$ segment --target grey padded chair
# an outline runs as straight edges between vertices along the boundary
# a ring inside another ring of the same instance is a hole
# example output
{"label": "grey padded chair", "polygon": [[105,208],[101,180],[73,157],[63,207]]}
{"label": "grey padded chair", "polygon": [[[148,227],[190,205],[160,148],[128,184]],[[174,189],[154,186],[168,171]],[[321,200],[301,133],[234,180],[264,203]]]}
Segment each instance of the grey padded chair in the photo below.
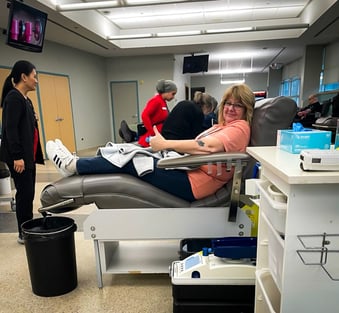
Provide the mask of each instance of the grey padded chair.
{"label": "grey padded chair", "polygon": [[[183,207],[210,207],[225,206],[229,205],[231,197],[232,186],[231,182],[225,185],[213,195],[191,203],[174,196],[136,178],[128,175],[120,174],[102,174],[100,175],[93,175],[75,176],[64,178],[46,186],[42,191],[40,200],[43,208],[47,211],[55,213],[60,213],[74,209],[86,204],[95,203],[99,209],[130,208],[160,208]],[[291,99],[284,97],[275,97],[277,98],[264,99],[257,102],[255,107],[252,125],[250,146],[267,146],[276,145],[276,134],[278,129],[285,129],[290,127],[297,109],[296,103]],[[198,156],[199,164],[205,164],[214,161],[224,162],[228,153],[220,153],[213,156]],[[252,161],[245,171],[245,178],[250,177],[254,162]],[[182,158],[177,161],[187,164],[197,159],[196,155],[183,160]],[[158,165],[164,167],[175,166],[172,161],[169,165],[167,160],[161,160]],[[237,155],[233,155],[232,159]],[[181,166],[180,162],[177,166]]]}
{"label": "grey padded chair", "polygon": [[[226,164],[226,169],[234,168],[233,181],[228,183],[213,195],[192,203],[185,201],[131,176],[114,174],[75,176],[61,179],[45,187],[41,194],[42,212],[59,213],[74,209],[85,204],[95,203],[98,209],[90,213],[83,225],[85,239],[93,240],[96,262],[96,270],[99,289],[103,287],[103,274],[128,273],[168,273],[169,264],[178,259],[178,240],[186,238],[214,238],[232,236],[251,236],[251,221],[243,210],[238,210],[238,203],[241,190],[243,169],[246,165],[244,177],[250,176],[255,160],[250,159],[246,153],[217,153],[208,156],[202,155],[184,157],[176,159],[163,159],[158,162],[158,167],[169,167],[217,163]],[[282,97],[262,100],[255,105],[251,139],[251,145],[276,145],[276,130],[289,128],[296,113],[295,101]]]}

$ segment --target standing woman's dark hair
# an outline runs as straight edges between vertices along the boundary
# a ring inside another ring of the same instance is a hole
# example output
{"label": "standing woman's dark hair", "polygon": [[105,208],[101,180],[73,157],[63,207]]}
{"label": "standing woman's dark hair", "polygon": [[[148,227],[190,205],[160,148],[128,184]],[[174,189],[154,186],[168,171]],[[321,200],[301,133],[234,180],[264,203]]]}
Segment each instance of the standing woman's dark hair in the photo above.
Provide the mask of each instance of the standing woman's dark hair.
{"label": "standing woman's dark hair", "polygon": [[15,201],[16,199],[16,213],[18,228],[18,242],[23,243],[21,224],[33,218],[33,203],[35,191],[36,169],[36,163],[44,164],[44,160],[40,143],[37,120],[33,105],[27,94],[31,91],[36,90],[37,82],[37,75],[35,67],[32,63],[24,60],[20,60],[15,63],[10,74],[5,81],[2,90],[1,105],[2,109],[2,125],[0,155],[0,160],[6,163],[13,179],[16,190]]}
{"label": "standing woman's dark hair", "polygon": [[21,75],[24,74],[27,76],[34,70],[35,70],[35,66],[31,63],[27,61],[21,60],[15,63],[10,74],[6,79],[3,86],[1,100],[1,107],[3,107],[4,100],[6,96],[9,92],[11,90],[14,88],[14,85],[19,83],[21,79]]}

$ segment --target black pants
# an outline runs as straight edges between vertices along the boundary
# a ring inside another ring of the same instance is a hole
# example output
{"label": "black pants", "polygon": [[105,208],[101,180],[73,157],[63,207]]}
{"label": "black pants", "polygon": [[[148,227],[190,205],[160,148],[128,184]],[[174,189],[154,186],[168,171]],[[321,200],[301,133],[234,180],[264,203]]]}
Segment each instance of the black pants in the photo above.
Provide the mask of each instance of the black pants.
{"label": "black pants", "polygon": [[174,169],[170,170],[159,168],[156,165],[158,160],[154,159],[154,170],[146,175],[139,177],[136,171],[132,161],[130,161],[124,166],[120,168],[116,166],[101,156],[95,156],[97,157],[82,158],[78,159],[76,165],[78,174],[81,175],[92,174],[125,173],[138,178],[156,187],[183,199],[190,202],[195,200],[191,187],[187,172],[188,171]]}
{"label": "black pants", "polygon": [[35,164],[33,169],[26,169],[20,174],[13,170],[13,166],[8,165],[11,175],[13,179],[16,190],[15,200],[16,202],[16,215],[18,227],[19,236],[21,236],[21,224],[33,218],[33,203],[35,191],[36,169]]}

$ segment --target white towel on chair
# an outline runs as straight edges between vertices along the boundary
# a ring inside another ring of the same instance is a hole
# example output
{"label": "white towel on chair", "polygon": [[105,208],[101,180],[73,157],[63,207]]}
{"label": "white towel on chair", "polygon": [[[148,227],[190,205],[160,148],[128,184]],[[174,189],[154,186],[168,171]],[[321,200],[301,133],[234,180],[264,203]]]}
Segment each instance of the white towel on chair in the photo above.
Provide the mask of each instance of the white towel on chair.
{"label": "white towel on chair", "polygon": [[162,158],[162,154],[153,152],[151,148],[144,148],[131,143],[115,144],[110,142],[104,147],[98,148],[97,155],[101,156],[110,162],[114,165],[121,168],[125,165],[132,159],[135,168],[139,176],[144,175],[154,170],[153,158],[160,159]]}
{"label": "white towel on chair", "polygon": [[149,173],[153,172],[154,168],[154,161],[152,157],[148,156],[140,155],[136,155],[132,160],[132,161],[137,172],[140,177]]}

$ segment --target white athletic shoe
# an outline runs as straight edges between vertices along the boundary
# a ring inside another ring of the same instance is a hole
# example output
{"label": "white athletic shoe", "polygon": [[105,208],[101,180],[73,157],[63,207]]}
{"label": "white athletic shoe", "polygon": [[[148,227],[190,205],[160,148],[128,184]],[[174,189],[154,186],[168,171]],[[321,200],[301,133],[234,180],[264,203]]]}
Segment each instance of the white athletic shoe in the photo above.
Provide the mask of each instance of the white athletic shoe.
{"label": "white athletic shoe", "polygon": [[52,141],[48,141],[46,144],[46,152],[48,156],[49,160],[51,160],[54,164],[57,169],[60,173],[62,175],[65,177],[71,176],[75,174],[75,172],[73,172],[66,168],[75,158],[67,149],[65,146],[60,147],[56,142]]}
{"label": "white athletic shoe", "polygon": [[54,141],[59,147],[66,155],[73,156],[73,154],[68,150],[66,146],[65,147],[60,139],[55,139]]}

